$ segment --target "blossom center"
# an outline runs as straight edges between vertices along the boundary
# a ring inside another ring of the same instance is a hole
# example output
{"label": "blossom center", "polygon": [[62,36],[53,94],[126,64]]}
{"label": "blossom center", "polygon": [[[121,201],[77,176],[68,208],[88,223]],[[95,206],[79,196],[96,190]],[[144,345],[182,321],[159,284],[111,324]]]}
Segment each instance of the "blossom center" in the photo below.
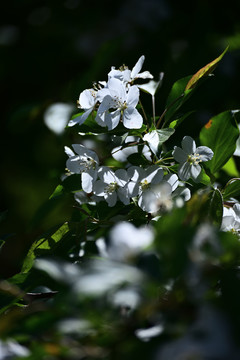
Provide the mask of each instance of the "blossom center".
{"label": "blossom center", "polygon": [[140,184],[142,191],[146,190],[150,188],[150,183],[147,183],[149,182],[145,179],[146,180],[143,180]]}
{"label": "blossom center", "polygon": [[87,158],[81,161],[80,162],[80,166],[82,167],[82,171],[87,171],[91,169],[95,170],[96,168],[96,161],[94,159],[87,157]]}
{"label": "blossom center", "polygon": [[112,182],[106,186],[105,189],[105,193],[110,194],[111,194],[118,189],[119,186],[118,185],[116,182]]}
{"label": "blossom center", "polygon": [[197,153],[192,154],[188,155],[187,163],[188,161],[190,164],[191,165],[198,165],[201,161],[202,163],[201,157],[202,156]]}

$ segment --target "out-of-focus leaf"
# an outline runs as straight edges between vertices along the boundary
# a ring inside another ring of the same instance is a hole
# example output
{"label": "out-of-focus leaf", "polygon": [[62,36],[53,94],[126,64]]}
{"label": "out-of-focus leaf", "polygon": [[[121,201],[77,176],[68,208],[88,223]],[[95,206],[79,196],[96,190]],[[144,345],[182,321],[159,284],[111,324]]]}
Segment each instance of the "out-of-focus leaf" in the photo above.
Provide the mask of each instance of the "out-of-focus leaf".
{"label": "out-of-focus leaf", "polygon": [[218,226],[220,227],[222,221],[223,209],[223,201],[221,191],[220,193],[219,189],[214,189],[211,196],[209,204],[209,209],[208,214],[209,212],[209,217],[212,221],[213,224]]}
{"label": "out-of-focus leaf", "polygon": [[223,167],[222,170],[224,170],[229,176],[233,177],[237,177],[239,176],[239,172],[237,168],[233,157],[231,157],[228,161]]}
{"label": "out-of-focus leaf", "polygon": [[228,49],[228,47],[227,47],[220,56],[200,69],[197,73],[194,74],[188,82],[186,86],[185,90],[189,90],[194,88],[202,77],[206,77],[207,76],[213,72],[217,65],[221,60]]}
{"label": "out-of-focus leaf", "polygon": [[233,111],[226,111],[213,117],[202,129],[200,133],[200,139],[201,145],[207,146],[213,150],[214,154],[213,158],[205,163],[207,168],[214,174],[223,167],[233,154],[235,150],[237,140],[239,135],[239,131],[234,115]]}
{"label": "out-of-focus leaf", "polygon": [[233,178],[235,179],[231,179],[226,185],[223,191],[223,196],[224,202],[232,197],[236,197],[240,196],[240,178]]}
{"label": "out-of-focus leaf", "polygon": [[36,240],[31,247],[24,261],[21,272],[23,273],[28,272],[31,268],[36,257],[44,252],[45,255],[50,254],[54,254],[54,250],[57,246],[60,241],[69,233],[69,228],[68,223],[64,223],[61,227],[57,229],[54,233],[47,236],[43,238]]}

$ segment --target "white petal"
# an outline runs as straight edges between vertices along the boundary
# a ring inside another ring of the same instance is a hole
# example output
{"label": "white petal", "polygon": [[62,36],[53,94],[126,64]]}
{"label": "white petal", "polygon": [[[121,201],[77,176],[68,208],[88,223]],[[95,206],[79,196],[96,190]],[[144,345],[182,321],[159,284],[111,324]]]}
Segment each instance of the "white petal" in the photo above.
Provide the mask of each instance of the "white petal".
{"label": "white petal", "polygon": [[144,72],[138,74],[135,78],[148,79],[153,79],[153,75],[148,71],[144,71]]}
{"label": "white petal", "polygon": [[196,154],[199,154],[202,161],[205,162],[203,161],[208,161],[212,159],[213,155],[214,155],[212,150],[209,148],[205,146],[198,146],[196,150]]}
{"label": "white petal", "polygon": [[122,188],[124,187],[120,187],[119,189],[118,187],[117,193],[120,200],[126,205],[127,205],[131,202],[130,201],[128,194],[128,191],[126,187]]}
{"label": "white petal", "polygon": [[110,78],[108,82],[108,88],[112,97],[112,98],[116,98],[123,102],[126,101],[126,89],[122,82],[119,80],[115,78]]}
{"label": "white petal", "polygon": [[93,191],[95,195],[100,196],[104,196],[104,191],[106,184],[103,184],[105,183],[101,180],[97,180],[94,184],[93,187]]}
{"label": "white petal", "polygon": [[189,136],[185,136],[182,141],[182,145],[183,151],[187,153],[187,154],[191,154],[195,153],[196,148],[196,144],[194,140]]}
{"label": "white petal", "polygon": [[172,191],[173,191],[177,188],[179,183],[178,178],[179,177],[175,174],[169,174],[163,177],[165,178],[163,180],[168,182],[171,186],[172,187]]}
{"label": "white petal", "polygon": [[188,180],[190,178],[191,174],[191,167],[190,163],[186,162],[185,162],[179,166],[178,173],[180,179],[184,181]]}
{"label": "white petal", "polygon": [[145,57],[146,56],[142,55],[137,62],[133,68],[131,74],[131,78],[134,79],[135,79],[136,75],[138,74],[142,67],[145,59]]}
{"label": "white petal", "polygon": [[126,184],[129,180],[129,177],[126,170],[122,169],[117,169],[119,170],[116,170],[115,174],[117,178],[116,180],[117,180],[118,185],[122,187],[126,185]]}
{"label": "white petal", "polygon": [[127,95],[127,102],[128,106],[130,106],[134,108],[135,108],[138,103],[139,99],[139,91],[138,87],[134,85],[130,87]]}
{"label": "white petal", "polygon": [[188,157],[188,156],[181,148],[176,146],[173,151],[172,156],[173,154],[174,159],[180,163],[183,163],[187,161]]}
{"label": "white petal", "polygon": [[104,196],[106,201],[107,201],[109,207],[113,207],[116,204],[117,200],[117,196],[116,192],[112,192],[114,193],[108,194]]}
{"label": "white petal", "polygon": [[106,123],[108,127],[108,130],[112,130],[117,127],[117,126],[119,123],[121,115],[121,111],[119,110],[117,110],[108,114],[108,117],[106,117]]}
{"label": "white petal", "polygon": [[71,172],[76,174],[80,174],[81,172],[81,167],[79,161],[79,156],[74,156],[76,157],[72,157],[67,160],[66,165],[67,169]]}
{"label": "white petal", "polygon": [[96,102],[96,91],[92,89],[87,89],[82,92],[79,97],[79,103],[81,107],[81,108],[86,109],[93,108]]}
{"label": "white petal", "polygon": [[158,132],[155,130],[151,132],[144,135],[143,140],[147,142],[150,148],[155,155],[157,155],[159,147],[159,142],[160,144]]}
{"label": "white petal", "polygon": [[201,166],[199,165],[192,165],[191,168],[191,176],[193,180],[196,180],[200,174],[201,172]]}
{"label": "white petal", "polygon": [[73,126],[77,124],[82,125],[91,113],[94,110],[91,108],[87,110],[84,113],[79,116],[75,117],[75,118],[70,120],[68,124],[69,127]]}
{"label": "white petal", "polygon": [[87,193],[91,193],[93,188],[93,180],[94,182],[93,174],[92,174],[89,172],[83,172],[81,176],[82,180],[82,189]]}
{"label": "white petal", "polygon": [[123,123],[126,128],[131,129],[139,129],[141,128],[143,123],[143,119],[139,112],[134,108],[130,108],[130,107],[126,109],[123,114]]}
{"label": "white petal", "polygon": [[70,157],[75,156],[75,154],[69,147],[65,146],[64,149],[65,153]]}

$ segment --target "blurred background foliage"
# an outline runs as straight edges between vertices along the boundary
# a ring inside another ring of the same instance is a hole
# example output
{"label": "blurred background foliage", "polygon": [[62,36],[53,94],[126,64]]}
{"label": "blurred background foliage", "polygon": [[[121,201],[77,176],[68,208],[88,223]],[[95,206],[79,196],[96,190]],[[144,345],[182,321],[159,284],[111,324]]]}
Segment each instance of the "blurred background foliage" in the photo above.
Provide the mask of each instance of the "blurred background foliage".
{"label": "blurred background foliage", "polygon": [[[197,135],[202,125],[208,121],[211,116],[228,109],[235,109],[239,107],[240,57],[240,40],[239,3],[231,0],[221,5],[216,1],[198,0],[193,2],[166,0],[123,0],[119,2],[108,1],[56,0],[45,1],[41,0],[9,0],[0,4],[1,23],[0,28],[0,37],[1,123],[2,167],[0,180],[1,184],[2,238],[9,237],[5,248],[0,257],[0,275],[9,276],[18,271],[21,258],[36,237],[48,229],[67,220],[72,210],[72,200],[52,204],[49,209],[43,205],[58,184],[65,167],[66,156],[64,152],[64,146],[80,141],[80,137],[75,138],[71,129],[59,134],[53,132],[44,124],[44,115],[49,106],[56,103],[66,103],[73,106],[73,112],[77,112],[76,102],[81,91],[92,86],[92,81],[105,80],[111,66],[127,65],[131,68],[142,54],[146,56],[144,70],[149,70],[156,78],[161,70],[165,73],[164,81],[156,99],[157,115],[163,111],[167,96],[174,82],[180,78],[194,73],[200,68],[214,59],[230,44],[229,50],[215,72],[215,76],[204,83],[191,100],[189,107],[197,111],[184,122],[184,127],[179,131],[179,135]],[[146,97],[146,107],[150,109],[150,100]]]}

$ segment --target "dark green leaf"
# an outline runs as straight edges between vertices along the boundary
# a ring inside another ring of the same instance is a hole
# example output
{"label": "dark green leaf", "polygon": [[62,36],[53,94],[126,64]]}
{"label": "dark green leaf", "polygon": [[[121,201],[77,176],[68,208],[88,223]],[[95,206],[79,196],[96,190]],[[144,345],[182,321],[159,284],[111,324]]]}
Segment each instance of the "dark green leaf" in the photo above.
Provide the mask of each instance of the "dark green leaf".
{"label": "dark green leaf", "polygon": [[220,193],[219,189],[214,189],[211,196],[209,206],[209,217],[212,221],[214,225],[221,226],[223,211],[223,201],[221,191]]}
{"label": "dark green leaf", "polygon": [[223,191],[223,196],[224,202],[232,197],[236,197],[240,196],[240,178],[233,178],[235,179],[231,179],[226,185]]}
{"label": "dark green leaf", "polygon": [[59,242],[69,233],[69,228],[68,223],[65,223],[52,234],[43,238],[36,240],[31,247],[24,261],[21,272],[24,273],[28,272],[31,268],[33,264],[35,258],[39,255],[44,251],[45,255],[46,253],[53,254],[54,250]]}
{"label": "dark green leaf", "polygon": [[201,145],[207,146],[213,150],[214,154],[212,160],[206,162],[206,166],[211,172],[213,174],[220,170],[225,163],[230,159],[234,152],[236,147],[236,142],[239,136],[239,131],[234,115],[233,111],[226,111],[210,119],[208,123],[203,127],[200,133],[200,139]]}
{"label": "dark green leaf", "polygon": [[185,90],[186,86],[188,82],[191,78],[191,75],[186,77],[182,78],[175,82],[173,86],[167,99],[166,108],[167,110],[165,116],[165,124],[169,121],[176,112],[190,96],[192,91],[191,89],[189,90]]}

